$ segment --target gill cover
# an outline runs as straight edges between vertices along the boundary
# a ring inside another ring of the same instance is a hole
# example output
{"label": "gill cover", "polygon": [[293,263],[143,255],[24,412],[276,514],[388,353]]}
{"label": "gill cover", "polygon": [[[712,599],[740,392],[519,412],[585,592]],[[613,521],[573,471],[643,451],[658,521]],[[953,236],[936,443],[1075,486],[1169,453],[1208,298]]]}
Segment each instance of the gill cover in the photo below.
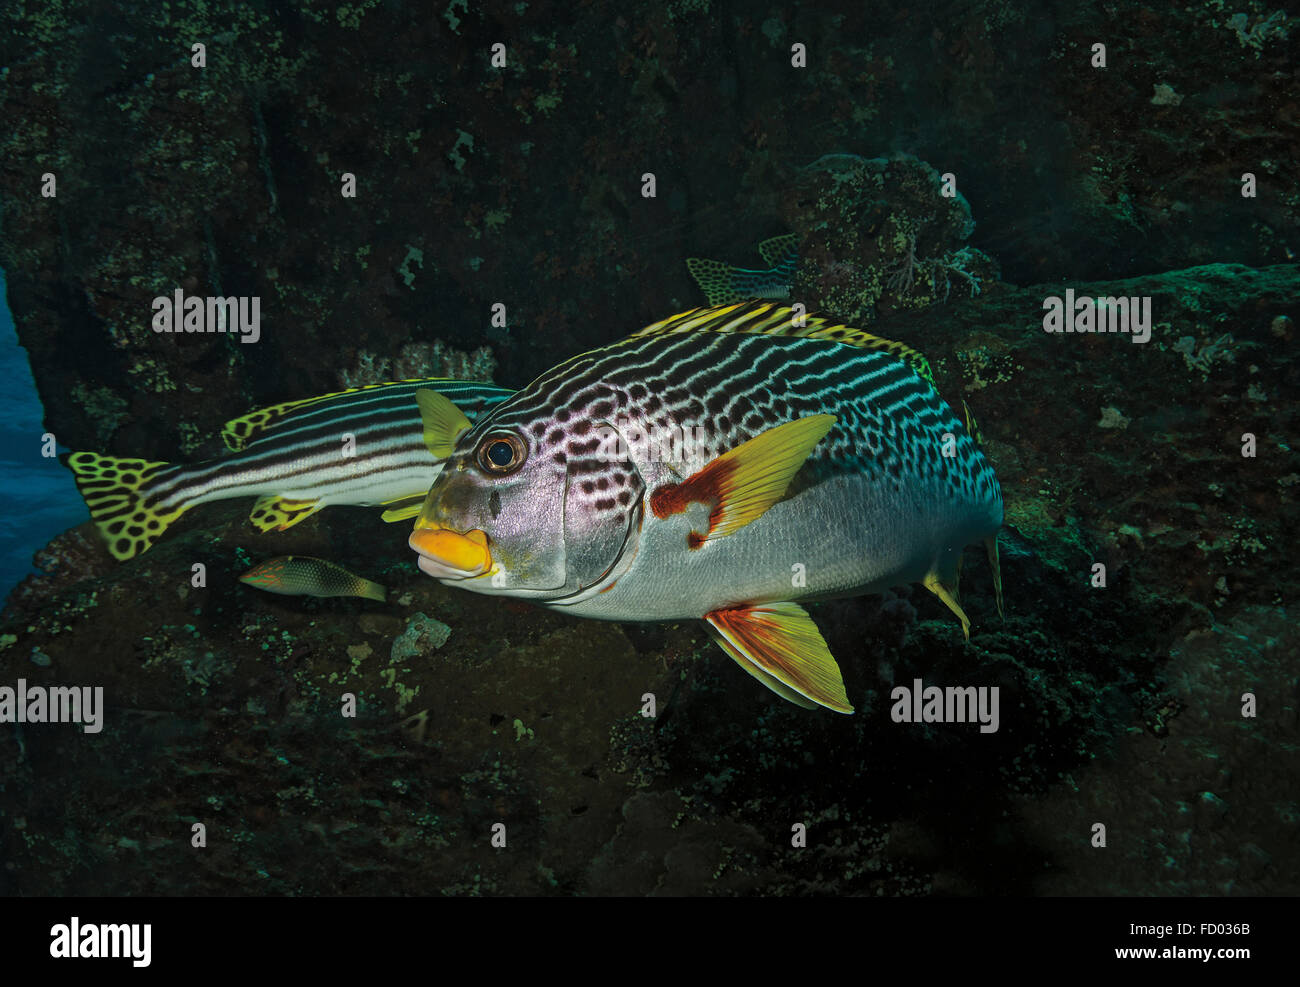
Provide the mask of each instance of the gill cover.
{"label": "gill cover", "polygon": [[[430,572],[443,579],[476,579],[475,590],[518,596],[544,596],[564,588],[566,581],[564,510],[567,476],[564,466],[534,457],[515,473],[502,477],[486,475],[475,463],[472,448],[451,460],[431,488],[422,507],[410,547],[460,573]],[[474,571],[479,560],[488,562],[486,570]],[[487,536],[481,549],[475,544],[481,535]]]}
{"label": "gill cover", "polygon": [[595,423],[594,431],[600,438],[596,453],[567,461],[568,489],[564,516],[568,590],[570,594],[580,594],[593,587],[608,587],[634,555],[643,512],[644,478],[632,456],[619,454],[621,433],[612,423],[601,421]]}

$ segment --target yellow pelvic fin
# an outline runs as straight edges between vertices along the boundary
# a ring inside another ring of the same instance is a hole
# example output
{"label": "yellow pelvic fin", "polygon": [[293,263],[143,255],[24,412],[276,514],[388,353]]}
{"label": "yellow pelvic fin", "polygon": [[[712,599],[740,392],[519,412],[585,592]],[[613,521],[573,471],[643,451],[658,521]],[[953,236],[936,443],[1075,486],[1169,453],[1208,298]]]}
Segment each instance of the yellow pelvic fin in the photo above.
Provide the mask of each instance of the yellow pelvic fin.
{"label": "yellow pelvic fin", "polygon": [[997,534],[995,533],[986,539],[985,543],[989,561],[992,571],[996,605],[1000,618],[1005,619],[1003,604],[1003,595],[997,539]]}
{"label": "yellow pelvic fin", "polygon": [[425,443],[431,454],[439,460],[445,460],[453,453],[458,436],[471,428],[471,423],[461,410],[445,395],[430,389],[420,389],[415,392],[423,423]]}
{"label": "yellow pelvic fin", "polygon": [[818,704],[790,688],[743,656],[728,644],[725,640],[711,625],[707,625],[711,636],[728,655],[733,658],[740,668],[770,690],[789,702],[807,709],[819,709]]}
{"label": "yellow pelvic fin", "polygon": [[[870,350],[886,352],[907,363],[916,374],[935,387],[933,374],[925,356],[907,345],[816,316],[799,316],[788,306],[762,302],[736,302],[738,296],[728,281],[729,296],[709,297],[710,306],[686,311],[647,326],[631,334],[629,338],[651,335],[664,335],[698,331],[814,338]],[[692,258],[688,265],[708,296],[710,291],[693,265],[712,265],[720,263]]]}
{"label": "yellow pelvic fin", "polygon": [[837,421],[834,415],[821,414],[804,417],[769,429],[717,458],[681,483],[670,483],[656,489],[650,496],[649,505],[655,516],[661,519],[685,511],[691,503],[712,504],[707,535],[691,533],[690,547],[697,548],[707,539],[725,537],[757,519],[783,496],[791,480],[815,447]]}
{"label": "yellow pelvic fin", "polygon": [[815,703],[840,713],[852,713],[838,666],[812,620],[802,607],[792,602],[779,602],[711,612],[704,617],[715,640],[746,671],[783,698],[811,709]]}
{"label": "yellow pelvic fin", "polygon": [[419,495],[413,500],[406,498],[400,498],[396,500],[385,502],[392,504],[406,504],[406,506],[390,508],[382,513],[382,520],[389,523],[411,519],[417,517],[423,505],[424,495]]}
{"label": "yellow pelvic fin", "polygon": [[96,525],[110,552],[116,559],[125,561],[147,550],[171,523],[186,511],[186,507],[166,509],[146,503],[145,488],[162,470],[169,468],[169,463],[105,456],[90,452],[73,452],[66,461],[73,472],[79,490]]}
{"label": "yellow pelvic fin", "polygon": [[774,268],[784,261],[789,253],[797,248],[799,238],[797,234],[785,234],[764,240],[758,244],[758,252],[768,266]]}
{"label": "yellow pelvic fin", "polygon": [[275,495],[269,495],[261,498],[256,502],[250,514],[250,521],[260,532],[284,531],[315,513],[326,505],[320,500],[291,500]]}
{"label": "yellow pelvic fin", "polygon": [[273,426],[279,418],[296,409],[347,394],[422,381],[442,381],[450,378],[415,378],[364,385],[312,397],[259,408],[226,422],[221,433],[224,442],[228,449],[234,452],[242,451],[250,440]]}
{"label": "yellow pelvic fin", "polygon": [[693,257],[686,260],[689,272],[704,293],[710,306],[725,305],[736,301],[741,297],[735,288],[734,279],[734,268],[725,262]]}
{"label": "yellow pelvic fin", "polygon": [[959,561],[952,575],[947,578],[941,577],[936,571],[932,571],[923,579],[923,585],[941,600],[960,620],[965,638],[969,639],[970,621],[957,600]]}

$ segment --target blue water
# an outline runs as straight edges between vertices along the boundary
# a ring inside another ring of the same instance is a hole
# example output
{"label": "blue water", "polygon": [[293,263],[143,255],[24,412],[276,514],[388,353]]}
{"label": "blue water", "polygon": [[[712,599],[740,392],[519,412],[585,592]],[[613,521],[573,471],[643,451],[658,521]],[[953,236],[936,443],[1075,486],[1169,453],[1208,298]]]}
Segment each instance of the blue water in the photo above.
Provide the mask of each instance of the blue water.
{"label": "blue water", "polygon": [[[19,344],[8,305],[5,276],[0,270],[0,601],[6,599],[16,584],[33,571],[32,555],[55,535],[89,518],[69,471],[57,459],[41,457],[43,411],[35,389],[26,352]],[[58,451],[68,451],[60,444]]]}

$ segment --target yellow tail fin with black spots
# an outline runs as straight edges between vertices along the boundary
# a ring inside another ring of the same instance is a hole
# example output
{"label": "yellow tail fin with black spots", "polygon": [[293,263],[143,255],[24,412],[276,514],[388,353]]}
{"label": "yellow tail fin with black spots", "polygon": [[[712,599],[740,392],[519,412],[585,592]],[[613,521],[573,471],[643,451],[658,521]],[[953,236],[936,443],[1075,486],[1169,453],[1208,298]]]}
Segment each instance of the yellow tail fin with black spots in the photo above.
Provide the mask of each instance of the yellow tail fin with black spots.
{"label": "yellow tail fin with black spots", "polygon": [[186,507],[168,508],[147,504],[141,491],[163,471],[174,468],[168,463],[107,456],[89,452],[74,452],[66,461],[74,473],[78,488],[110,552],[115,558],[125,561],[147,550],[184,511]]}

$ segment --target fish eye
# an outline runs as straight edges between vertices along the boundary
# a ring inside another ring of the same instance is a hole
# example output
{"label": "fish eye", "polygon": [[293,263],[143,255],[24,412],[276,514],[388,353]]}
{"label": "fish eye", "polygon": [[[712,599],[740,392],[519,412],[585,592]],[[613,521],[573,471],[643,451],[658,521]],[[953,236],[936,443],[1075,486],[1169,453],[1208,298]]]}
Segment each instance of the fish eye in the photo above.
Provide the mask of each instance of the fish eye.
{"label": "fish eye", "polygon": [[512,433],[499,433],[486,437],[480,444],[477,451],[477,460],[480,467],[487,472],[499,475],[511,473],[520,467],[526,458],[527,450],[522,440]]}

